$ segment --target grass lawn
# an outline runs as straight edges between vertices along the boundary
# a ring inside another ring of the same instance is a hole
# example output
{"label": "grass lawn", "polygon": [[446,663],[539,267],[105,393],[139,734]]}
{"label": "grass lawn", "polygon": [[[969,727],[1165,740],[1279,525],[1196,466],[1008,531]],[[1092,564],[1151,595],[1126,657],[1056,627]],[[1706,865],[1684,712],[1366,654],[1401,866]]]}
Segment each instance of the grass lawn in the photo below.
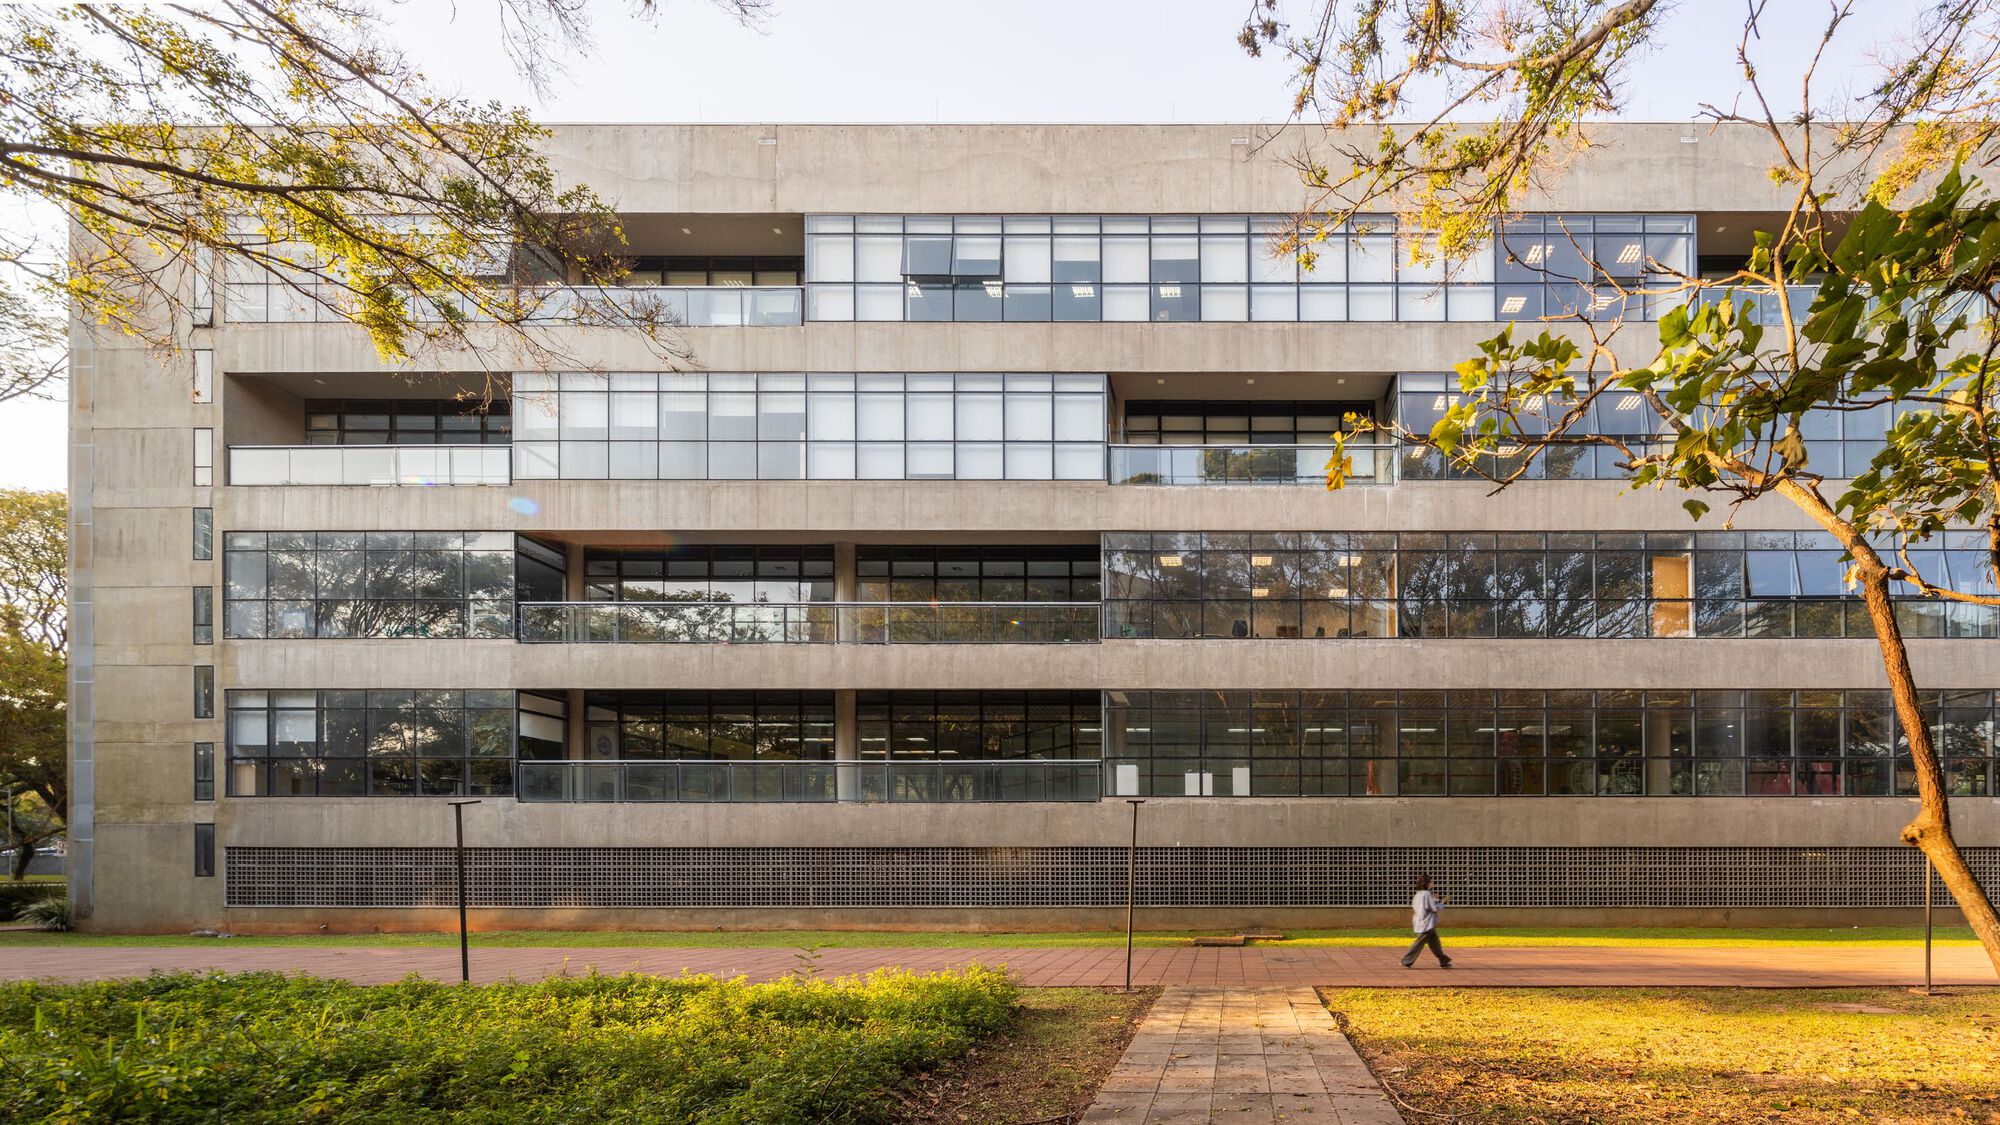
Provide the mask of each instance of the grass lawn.
{"label": "grass lawn", "polygon": [[1379,1078],[1424,1120],[1448,1117],[1486,1122],[1867,1122],[2000,1121],[2000,992],[1989,990],[1928,999],[1897,990],[1472,989],[1328,990],[1321,992]]}
{"label": "grass lawn", "polygon": [[1013,1020],[999,1033],[973,1046],[962,1057],[912,1081],[902,1094],[895,1119],[898,1125],[943,1125],[1065,1121],[1081,1115],[1130,1040],[1137,1023],[1157,995],[1158,989],[1138,990],[1131,994],[1080,988],[1023,989]]}
{"label": "grass lawn", "polygon": [[768,984],[630,975],[562,978],[531,985],[462,986],[413,981],[373,987],[273,974],[174,976],[84,985],[17,984],[0,987],[0,1120],[278,1123],[304,1120],[406,1122],[691,1121],[762,1123],[889,1122],[913,1073],[936,1071],[995,1033],[1022,1034],[1013,1008],[1020,991],[998,971],[974,969],[945,975],[884,973],[854,980],[790,980]]}
{"label": "grass lawn", "polygon": [[[487,947],[577,946],[902,948],[931,946],[1041,948],[1123,946],[1124,934],[1112,931],[1083,932],[973,933],[885,931],[542,931],[502,930],[475,933],[473,943]],[[1455,947],[1594,946],[1647,947],[1704,946],[1753,946],[1775,944],[1905,945],[1922,940],[1921,927],[1799,928],[1742,929],[1718,928],[1465,928],[1449,929],[1446,940]],[[412,934],[344,934],[231,937],[230,943],[295,946],[455,946],[456,931]],[[0,946],[174,946],[213,943],[215,939],[182,935],[103,935],[0,931]],[[1410,940],[1406,928],[1365,930],[1292,930],[1283,944],[1302,946],[1403,947]],[[1148,948],[1184,946],[1194,934],[1214,931],[1140,932],[1135,944]],[[1940,944],[1973,944],[1969,927],[1939,927],[1936,936]]]}

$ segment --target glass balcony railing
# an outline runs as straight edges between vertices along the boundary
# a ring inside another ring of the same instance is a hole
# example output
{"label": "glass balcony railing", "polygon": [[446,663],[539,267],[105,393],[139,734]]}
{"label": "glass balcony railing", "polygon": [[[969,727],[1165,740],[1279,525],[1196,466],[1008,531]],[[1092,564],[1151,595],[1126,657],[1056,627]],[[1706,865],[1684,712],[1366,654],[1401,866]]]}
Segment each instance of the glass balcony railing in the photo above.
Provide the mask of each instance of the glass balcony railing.
{"label": "glass balcony railing", "polygon": [[[799,326],[803,320],[803,288],[794,286],[735,286],[689,287],[642,286],[602,289],[585,287],[553,286],[529,288],[522,295],[532,321],[554,323],[580,319],[615,323],[621,318],[671,321],[690,326]],[[324,299],[316,299],[311,283],[298,287],[274,282],[239,282],[226,284],[225,320],[236,323],[339,323],[345,319],[333,309],[341,294],[324,286]],[[458,303],[463,316],[472,322],[492,319],[467,300]],[[440,320],[431,302],[413,302],[414,315],[423,320]]]}
{"label": "glass balcony railing", "polygon": [[435,486],[440,485],[505,485],[511,482],[510,447],[503,445],[421,446],[352,445],[348,446],[234,446],[228,450],[228,484],[238,486],[299,485]]}
{"label": "glass balcony railing", "polygon": [[525,643],[685,643],[708,644],[775,643],[807,644],[1014,643],[1039,644],[1096,643],[1099,639],[1099,602],[769,603],[628,601],[624,602],[537,602],[518,605],[518,639]]}
{"label": "glass balcony railing", "polygon": [[1086,802],[1100,799],[1101,761],[1094,759],[918,760],[871,760],[849,761],[753,761],[668,760],[519,762],[516,793],[522,802],[615,802],[788,803],[845,801],[926,803],[985,802]]}
{"label": "glass balcony railing", "polygon": [[[1322,484],[1335,447],[1326,445],[1110,445],[1108,483],[1148,485],[1289,485]],[[1355,482],[1394,483],[1397,460],[1395,445],[1385,444],[1350,444],[1345,448],[1354,465],[1349,480]]]}

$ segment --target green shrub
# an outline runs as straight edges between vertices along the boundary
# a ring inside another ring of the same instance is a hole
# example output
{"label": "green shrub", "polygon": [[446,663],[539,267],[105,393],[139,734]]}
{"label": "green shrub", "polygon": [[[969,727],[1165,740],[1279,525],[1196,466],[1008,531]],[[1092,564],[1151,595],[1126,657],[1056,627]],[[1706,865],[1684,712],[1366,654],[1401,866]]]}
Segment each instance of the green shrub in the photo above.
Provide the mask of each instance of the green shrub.
{"label": "green shrub", "polygon": [[31,923],[41,930],[53,932],[68,932],[73,928],[70,901],[64,896],[52,896],[33,900],[18,909],[15,916],[17,920]]}
{"label": "green shrub", "polygon": [[[64,899],[67,894],[66,884],[59,882],[17,882],[0,878],[0,919],[15,919],[21,910],[34,903],[51,898]],[[0,863],[10,858],[4,853],[0,853]]]}
{"label": "green shrub", "polygon": [[22,983],[0,988],[0,1115],[8,1122],[127,1120],[158,1122],[432,1121],[515,1122],[715,1121],[766,1124],[881,1121],[892,1089],[907,1071],[949,1059],[1006,1022],[1017,991],[1003,972],[976,967],[954,974],[877,973],[866,978],[757,984],[700,977],[596,976],[478,987],[412,981],[373,987],[274,974],[157,975],[148,979],[75,985]]}

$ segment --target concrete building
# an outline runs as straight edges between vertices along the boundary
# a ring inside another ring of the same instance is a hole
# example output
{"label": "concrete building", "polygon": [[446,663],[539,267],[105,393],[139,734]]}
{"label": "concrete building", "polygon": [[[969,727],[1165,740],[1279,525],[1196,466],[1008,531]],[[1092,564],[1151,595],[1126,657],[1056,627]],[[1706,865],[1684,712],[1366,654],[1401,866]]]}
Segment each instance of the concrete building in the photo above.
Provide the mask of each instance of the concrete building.
{"label": "concrete building", "polygon": [[[1449,274],[1409,263],[1386,222],[1332,237],[1310,272],[1266,252],[1267,231],[1303,201],[1295,173],[1244,126],[587,126],[557,130],[558,163],[626,213],[637,286],[680,311],[697,365],[676,370],[616,329],[547,328],[575,368],[515,372],[487,411],[455,398],[487,378],[475,356],[403,371],[281,286],[233,268],[210,280],[176,366],[78,325],[73,352],[73,891],[81,926],[99,930],[389,928],[443,925],[452,899],[450,799],[462,799],[478,926],[1104,926],[1121,911],[1130,798],[1141,798],[1141,925],[1333,924],[1399,918],[1412,872],[1433,872],[1470,921],[1880,920],[1922,902],[1922,861],[1895,840],[1913,808],[1875,643],[1839,584],[1837,550],[1779,502],[1692,524],[1673,493],[1628,493],[1590,456],[1550,465],[1498,495],[1409,450],[1364,448],[1345,492],[1318,487],[1327,441],[1348,413],[1419,420],[1440,407],[1448,370],[1502,325],[1575,306],[1583,258],[1639,282],[1648,269],[1727,270],[1784,203],[1755,132],[1620,125],[1512,222],[1494,251]],[[1909,604],[1913,663],[1933,697],[1962,836],[1988,879],[2000,878],[1993,700],[2000,672],[1995,615]],[[1852,415],[1815,431],[1816,465],[1869,456],[1883,423]],[[1600,318],[1622,313],[1635,354],[1659,309],[1583,290]]]}

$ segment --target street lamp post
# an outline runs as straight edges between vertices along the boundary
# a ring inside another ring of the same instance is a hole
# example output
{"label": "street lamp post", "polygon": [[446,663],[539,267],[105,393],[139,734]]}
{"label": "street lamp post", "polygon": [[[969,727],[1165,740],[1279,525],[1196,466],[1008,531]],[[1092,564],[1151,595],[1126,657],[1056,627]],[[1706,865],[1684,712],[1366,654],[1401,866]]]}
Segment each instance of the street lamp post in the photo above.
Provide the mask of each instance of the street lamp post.
{"label": "street lamp post", "polygon": [[1127,907],[1125,975],[1125,990],[1128,994],[1132,988],[1133,937],[1134,929],[1136,848],[1137,843],[1139,806],[1146,802],[1142,799],[1127,798],[1132,810],[1130,843],[1128,847],[1127,882]]}
{"label": "street lamp post", "polygon": [[466,873],[463,825],[463,808],[467,805],[482,803],[477,800],[449,801],[454,813],[457,899],[461,958],[461,982],[469,982],[469,943],[468,939]]}

